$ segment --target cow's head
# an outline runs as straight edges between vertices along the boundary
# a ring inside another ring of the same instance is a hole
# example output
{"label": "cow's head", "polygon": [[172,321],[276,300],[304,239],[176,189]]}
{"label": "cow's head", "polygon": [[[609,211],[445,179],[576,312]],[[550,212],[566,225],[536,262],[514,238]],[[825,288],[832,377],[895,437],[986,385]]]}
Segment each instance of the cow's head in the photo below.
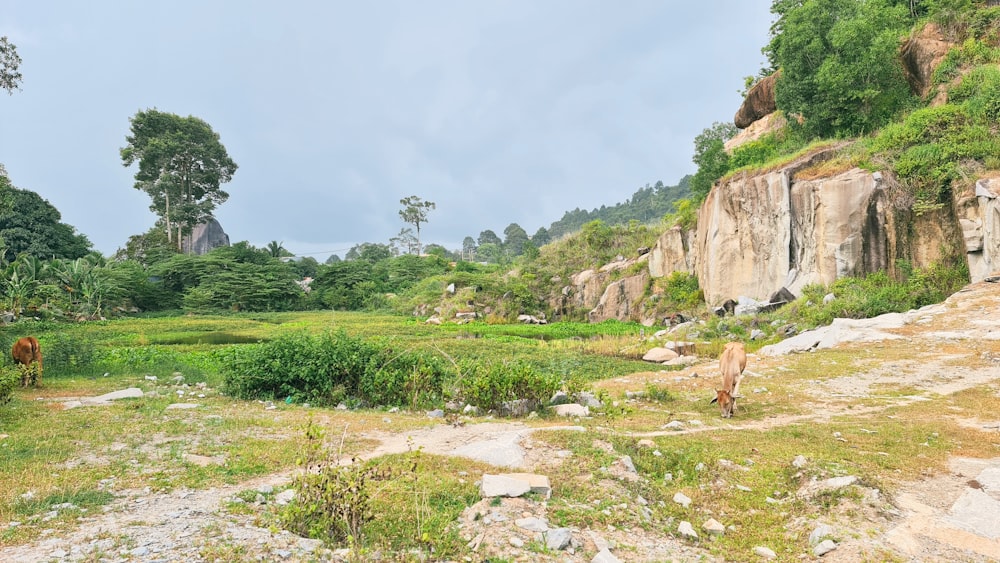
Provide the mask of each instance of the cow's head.
{"label": "cow's head", "polygon": [[720,409],[722,418],[731,418],[732,416],[735,405],[735,398],[728,391],[722,390],[717,390],[717,396],[709,402],[710,404],[718,402]]}

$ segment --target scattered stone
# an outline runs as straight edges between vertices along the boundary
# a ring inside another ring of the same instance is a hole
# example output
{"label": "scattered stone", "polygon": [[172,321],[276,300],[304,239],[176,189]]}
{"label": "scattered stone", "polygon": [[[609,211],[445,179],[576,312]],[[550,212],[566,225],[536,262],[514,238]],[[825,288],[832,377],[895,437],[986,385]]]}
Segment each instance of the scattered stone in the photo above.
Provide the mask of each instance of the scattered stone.
{"label": "scattered stone", "polygon": [[443,410],[441,409],[435,409],[435,410],[427,412],[427,416],[430,418],[444,418],[445,414]]}
{"label": "scattered stone", "polygon": [[772,550],[766,547],[762,546],[756,546],[753,551],[757,555],[765,559],[773,559],[777,557],[776,553]]}
{"label": "scattered stone", "polygon": [[662,427],[663,429],[678,430],[683,429],[685,425],[682,421],[674,420],[667,424]]}
{"label": "scattered stone", "polygon": [[481,484],[481,494],[484,498],[495,497],[519,497],[529,492],[533,492],[547,498],[551,495],[551,488],[548,477],[542,475],[522,473],[511,473],[498,475],[484,474]]}
{"label": "scattered stone", "polygon": [[626,455],[620,458],[620,462],[625,469],[630,473],[637,473],[637,471],[632,460],[630,456]]}
{"label": "scattered stone", "polygon": [[642,359],[645,361],[657,363],[661,363],[675,359],[681,355],[669,348],[661,347],[654,347],[645,354]]}
{"label": "scattered stone", "polygon": [[549,404],[553,406],[558,405],[566,404],[572,402],[568,394],[564,391],[558,391],[549,399]]}
{"label": "scattered stone", "polygon": [[527,517],[515,520],[516,525],[521,528],[529,531],[543,533],[549,530],[547,521],[545,519],[536,517]]}
{"label": "scattered stone", "polygon": [[724,535],[725,531],[725,527],[720,523],[713,518],[711,518],[705,522],[702,527],[708,535],[719,536]]}
{"label": "scattered stone", "polygon": [[200,405],[192,403],[171,403],[164,408],[167,410],[177,410],[194,409],[199,407]]}
{"label": "scattered stone", "polygon": [[637,442],[637,446],[641,448],[651,448],[655,447],[655,441],[648,439],[642,439]]}
{"label": "scattered stone", "polygon": [[844,476],[832,478],[810,483],[805,488],[805,496],[814,496],[820,493],[842,489],[855,484],[858,480],[857,476]]}
{"label": "scattered stone", "polygon": [[620,560],[610,552],[608,548],[604,548],[599,551],[591,561],[591,563],[620,563]]}
{"label": "scattered stone", "polygon": [[575,394],[576,403],[593,408],[599,408],[604,404],[591,392],[582,391]]}
{"label": "scattered stone", "polygon": [[825,524],[821,524],[809,535],[809,544],[812,548],[816,546],[823,540],[834,535],[835,531],[832,526]]}
{"label": "scattered stone", "polygon": [[557,551],[565,549],[570,546],[572,536],[570,528],[557,528],[548,531],[545,536],[546,544],[548,549]]}
{"label": "scattered stone", "polygon": [[813,551],[814,555],[818,557],[822,556],[836,549],[837,548],[837,544],[831,540],[824,540],[819,544],[814,547]]}
{"label": "scattered stone", "polygon": [[678,527],[678,533],[683,537],[690,539],[698,539],[698,535],[691,524],[687,521],[681,521]]}
{"label": "scattered stone", "polygon": [[291,489],[287,489],[275,495],[275,504],[280,505],[287,505],[294,499],[296,494],[295,490]]}
{"label": "scattered stone", "polygon": [[466,405],[463,410],[463,414],[470,416],[477,416],[480,414],[480,410],[478,407],[471,405]]}
{"label": "scattered stone", "polygon": [[571,403],[572,404],[560,404],[554,407],[554,412],[557,416],[568,417],[586,417],[590,415],[589,408],[585,406]]}
{"label": "scattered stone", "polygon": [[792,462],[793,467],[801,469],[807,465],[807,461],[805,457],[801,455],[797,455]]}
{"label": "scattered stone", "polygon": [[673,498],[674,502],[681,505],[685,508],[689,507],[692,501],[689,497],[680,492],[676,492]]}
{"label": "scattered stone", "polygon": [[518,548],[522,548],[524,545],[524,541],[518,537],[514,536],[513,536],[509,538],[508,542],[514,547]]}

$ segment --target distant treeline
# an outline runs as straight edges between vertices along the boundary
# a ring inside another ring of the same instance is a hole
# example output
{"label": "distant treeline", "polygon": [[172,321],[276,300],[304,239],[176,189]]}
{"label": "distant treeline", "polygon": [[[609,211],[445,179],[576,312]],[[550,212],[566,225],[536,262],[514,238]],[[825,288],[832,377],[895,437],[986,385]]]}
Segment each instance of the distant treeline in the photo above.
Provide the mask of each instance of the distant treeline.
{"label": "distant treeline", "polygon": [[674,201],[690,197],[690,175],[682,178],[676,186],[665,186],[661,180],[652,186],[648,185],[639,189],[627,200],[610,207],[604,206],[588,211],[577,208],[571,211],[565,212],[562,218],[552,223],[548,230],[550,237],[556,239],[570,233],[579,232],[584,225],[595,220],[599,220],[608,225],[623,225],[635,220],[645,224],[658,221],[667,214],[674,212]]}

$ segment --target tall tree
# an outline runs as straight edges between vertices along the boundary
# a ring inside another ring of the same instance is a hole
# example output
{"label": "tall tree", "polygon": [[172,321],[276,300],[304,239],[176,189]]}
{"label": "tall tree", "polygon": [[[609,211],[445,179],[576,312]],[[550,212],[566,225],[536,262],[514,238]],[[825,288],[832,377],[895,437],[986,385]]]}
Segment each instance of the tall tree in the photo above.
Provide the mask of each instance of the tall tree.
{"label": "tall tree", "polygon": [[389,242],[396,256],[401,253],[410,254],[419,254],[418,240],[413,233],[412,229],[407,228],[403,228],[396,236],[391,238]]}
{"label": "tall tree", "polygon": [[462,260],[471,261],[475,258],[476,250],[477,245],[475,240],[471,236],[467,236],[463,239],[462,254]]}
{"label": "tall tree", "polygon": [[518,256],[522,253],[522,249],[525,243],[530,240],[525,230],[516,223],[511,223],[504,231],[505,236],[504,245],[507,251],[513,256]]}
{"label": "tall tree", "polygon": [[551,236],[548,230],[544,227],[539,227],[535,234],[531,238],[531,242],[538,248],[547,244],[551,241]]}
{"label": "tall tree", "polygon": [[421,247],[420,242],[420,225],[427,222],[427,218],[429,211],[435,209],[436,205],[434,202],[426,201],[415,195],[400,199],[400,204],[405,207],[398,212],[404,222],[415,226],[416,232],[417,255],[419,255]]}
{"label": "tall tree", "polygon": [[494,244],[498,246],[502,245],[502,241],[496,233],[488,229],[481,232],[478,238],[477,242],[480,247],[485,244]]}
{"label": "tall tree", "polygon": [[692,194],[697,202],[704,200],[715,181],[721,177],[729,170],[729,155],[725,152],[724,142],[734,136],[737,130],[734,124],[717,122],[697,136],[694,141],[695,147],[693,161],[698,167],[698,171],[691,180],[690,187]]}
{"label": "tall tree", "polygon": [[13,94],[14,90],[20,90],[20,84],[23,79],[19,69],[22,61],[16,50],[16,46],[4,36],[0,38],[0,89],[4,89],[8,91],[9,95]]}
{"label": "tall tree", "polygon": [[228,199],[228,194],[219,186],[231,180],[238,166],[229,156],[219,137],[206,122],[193,116],[184,117],[152,109],[139,112],[130,119],[132,134],[126,137],[127,145],[120,151],[123,165],[127,167],[138,161],[139,168],[135,176],[135,188],[146,192],[152,199],[151,210],[162,218],[171,241],[176,231],[176,242],[180,248],[182,236],[191,232],[194,226],[208,219],[216,207]]}
{"label": "tall tree", "polygon": [[91,243],[87,237],[77,233],[74,227],[61,222],[61,215],[59,211],[35,192],[13,187],[5,174],[0,169],[0,193],[5,198],[9,198],[11,205],[0,210],[0,239],[6,247],[7,257],[12,260],[22,252],[44,260],[56,258],[76,259],[87,255],[90,251]]}
{"label": "tall tree", "polygon": [[265,248],[269,255],[274,258],[290,257],[295,255],[284,247],[282,242],[273,240],[267,244]]}

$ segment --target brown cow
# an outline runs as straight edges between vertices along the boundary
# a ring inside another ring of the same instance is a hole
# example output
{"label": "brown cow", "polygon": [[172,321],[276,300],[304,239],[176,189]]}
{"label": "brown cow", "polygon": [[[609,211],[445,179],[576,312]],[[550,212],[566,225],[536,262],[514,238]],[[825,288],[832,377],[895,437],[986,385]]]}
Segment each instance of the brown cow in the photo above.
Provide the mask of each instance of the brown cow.
{"label": "brown cow", "polygon": [[[36,385],[40,385],[42,378],[42,355],[38,340],[34,337],[23,337],[16,341],[12,348],[11,354],[15,362],[21,365],[22,377],[22,387],[27,387],[30,383]],[[37,363],[37,373],[32,365],[32,362]]]}
{"label": "brown cow", "polygon": [[719,402],[722,418],[730,418],[735,410],[735,402],[739,396],[739,386],[743,376],[742,374],[746,366],[747,358],[743,342],[731,342],[726,345],[720,358],[720,368],[723,378],[722,389],[717,389],[717,396],[709,404]]}

